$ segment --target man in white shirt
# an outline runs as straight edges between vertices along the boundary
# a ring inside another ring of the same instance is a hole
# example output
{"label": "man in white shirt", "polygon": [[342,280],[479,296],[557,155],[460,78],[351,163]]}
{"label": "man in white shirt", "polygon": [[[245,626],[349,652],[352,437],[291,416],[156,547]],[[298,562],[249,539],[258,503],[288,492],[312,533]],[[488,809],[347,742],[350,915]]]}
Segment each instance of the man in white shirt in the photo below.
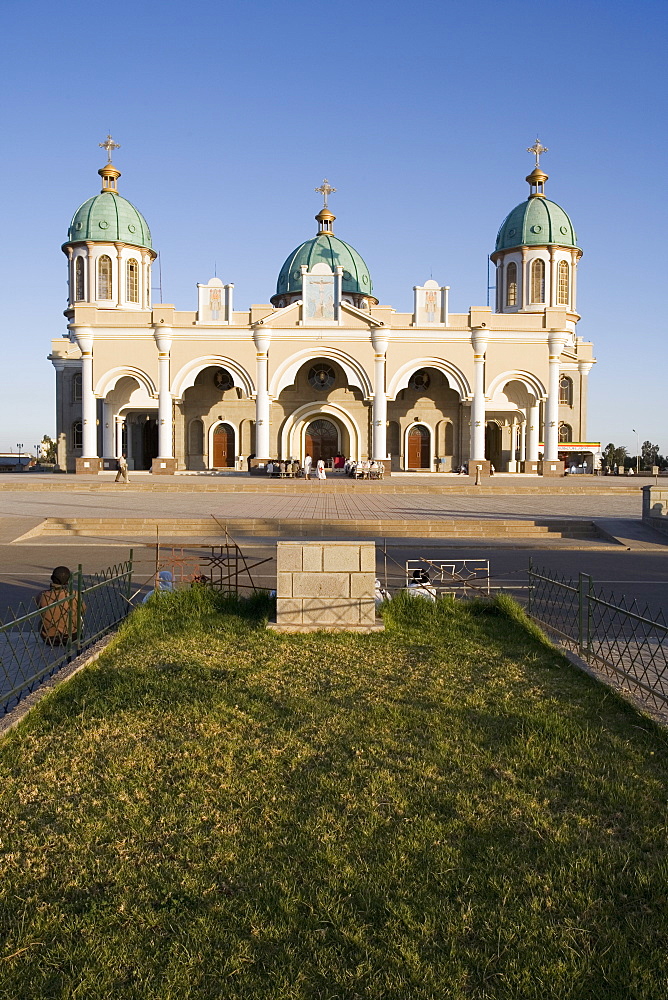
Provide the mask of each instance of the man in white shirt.
{"label": "man in white shirt", "polygon": [[311,470],[312,466],[312,457],[307,453],[304,460],[304,476],[306,480],[310,479]]}

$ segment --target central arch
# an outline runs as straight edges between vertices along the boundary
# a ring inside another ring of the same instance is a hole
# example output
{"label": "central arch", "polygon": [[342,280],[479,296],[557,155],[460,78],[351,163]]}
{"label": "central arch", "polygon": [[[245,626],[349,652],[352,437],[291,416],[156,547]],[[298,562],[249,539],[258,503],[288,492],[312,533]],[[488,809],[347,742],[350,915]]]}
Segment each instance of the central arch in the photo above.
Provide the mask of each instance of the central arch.
{"label": "central arch", "polygon": [[[353,417],[341,407],[333,403],[324,403],[312,402],[299,407],[285,419],[279,435],[280,453],[283,458],[299,458],[303,463],[306,445],[306,432],[309,424],[319,419],[330,420],[334,425],[347,433],[349,456],[359,462],[362,458],[362,438],[359,427]],[[342,434],[339,438],[340,451],[343,450]]]}

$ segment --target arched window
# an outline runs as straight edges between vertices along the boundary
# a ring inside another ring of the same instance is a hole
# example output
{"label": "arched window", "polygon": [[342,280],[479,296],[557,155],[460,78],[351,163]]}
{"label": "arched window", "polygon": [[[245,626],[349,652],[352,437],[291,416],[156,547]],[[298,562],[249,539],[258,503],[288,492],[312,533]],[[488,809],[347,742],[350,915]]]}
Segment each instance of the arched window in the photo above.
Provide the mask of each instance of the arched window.
{"label": "arched window", "polygon": [[81,421],[75,421],[72,426],[72,446],[73,450],[82,449],[83,445],[83,426]]}
{"label": "arched window", "polygon": [[514,261],[508,264],[506,272],[506,307],[517,305],[517,265]]}
{"label": "arched window", "polygon": [[573,384],[572,379],[568,376],[562,375],[560,379],[559,388],[559,400],[560,404],[571,406],[573,405]]}
{"label": "arched window", "polygon": [[545,262],[540,258],[533,261],[531,268],[531,301],[534,303],[543,303],[545,300]]}
{"label": "arched window", "polygon": [[79,372],[73,375],[72,379],[71,388],[72,388],[71,399],[73,403],[81,402],[82,398],[82,374]]}
{"label": "arched window", "polygon": [[112,263],[111,258],[107,255],[102,255],[98,260],[98,300],[112,299]]}
{"label": "arched window", "polygon": [[560,423],[558,430],[558,437],[560,443],[568,443],[572,442],[572,427],[568,424],[564,423]]}
{"label": "arched window", "polygon": [[558,304],[568,304],[569,300],[569,265],[567,261],[560,261],[558,268]]}
{"label": "arched window", "polygon": [[129,259],[126,265],[126,301],[131,302],[138,303],[139,299],[139,265],[136,259]]}
{"label": "arched window", "polygon": [[84,301],[85,299],[84,271],[85,265],[84,258],[78,255],[75,260],[75,301]]}

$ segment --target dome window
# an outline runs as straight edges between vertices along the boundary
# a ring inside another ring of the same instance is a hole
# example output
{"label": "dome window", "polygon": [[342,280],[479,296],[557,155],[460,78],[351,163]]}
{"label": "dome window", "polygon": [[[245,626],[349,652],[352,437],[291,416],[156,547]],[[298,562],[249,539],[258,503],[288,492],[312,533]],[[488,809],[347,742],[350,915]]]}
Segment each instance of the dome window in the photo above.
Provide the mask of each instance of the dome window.
{"label": "dome window", "polygon": [[77,256],[75,260],[75,301],[85,301],[84,271],[85,266],[83,257]]}
{"label": "dome window", "polygon": [[573,404],[573,384],[572,380],[569,376],[563,375],[560,380],[559,387],[559,403],[563,405],[572,406]]}
{"label": "dome window", "polygon": [[98,293],[97,298],[100,300],[108,300],[112,298],[112,262],[110,257],[105,254],[98,259]]}
{"label": "dome window", "polygon": [[531,268],[531,301],[534,303],[544,303],[545,299],[545,262],[539,258],[533,261]]}
{"label": "dome window", "polygon": [[560,423],[558,430],[558,437],[560,443],[571,443],[573,439],[572,436],[572,428],[569,424],[565,423]]}
{"label": "dome window", "polygon": [[508,264],[506,272],[506,307],[512,307],[517,305],[517,265],[514,261]]}
{"label": "dome window", "polygon": [[568,262],[563,260],[559,263],[558,270],[558,304],[563,304],[567,305],[569,301],[569,266]]}
{"label": "dome window", "polygon": [[128,302],[139,303],[139,265],[136,259],[133,258],[127,261],[126,268],[126,299]]}

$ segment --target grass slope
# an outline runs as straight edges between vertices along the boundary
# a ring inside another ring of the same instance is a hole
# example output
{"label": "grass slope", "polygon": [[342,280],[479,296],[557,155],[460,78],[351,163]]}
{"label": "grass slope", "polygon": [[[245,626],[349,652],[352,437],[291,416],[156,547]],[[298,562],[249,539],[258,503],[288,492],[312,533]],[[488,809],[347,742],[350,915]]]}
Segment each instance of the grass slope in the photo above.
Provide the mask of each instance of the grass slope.
{"label": "grass slope", "polygon": [[137,612],[102,660],[47,697],[0,746],[0,998],[188,1000],[194,998],[426,1000],[430,998],[657,999],[667,995],[666,786],[668,759],[665,735],[602,687],[572,668],[503,599],[491,608],[399,599],[385,609],[386,632],[367,636],[315,634],[290,637],[264,631],[263,601],[241,607],[198,591],[160,597]]}

